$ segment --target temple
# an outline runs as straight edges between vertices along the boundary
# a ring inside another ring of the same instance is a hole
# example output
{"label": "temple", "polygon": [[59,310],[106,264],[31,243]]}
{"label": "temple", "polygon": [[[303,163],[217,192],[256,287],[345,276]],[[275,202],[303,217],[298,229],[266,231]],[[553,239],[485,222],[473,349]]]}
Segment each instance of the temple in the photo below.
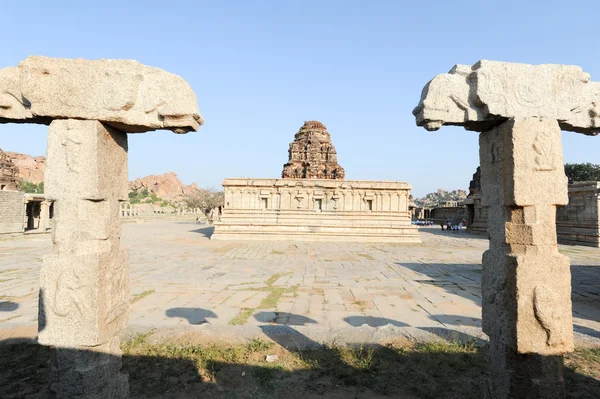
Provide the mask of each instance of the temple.
{"label": "temple", "polygon": [[405,182],[344,180],[345,171],[337,162],[337,155],[325,126],[317,121],[308,121],[300,128],[289,148],[289,161],[284,166],[282,179],[241,178],[226,179],[223,183],[225,198],[224,210],[211,238],[219,240],[285,240],[420,243],[416,226],[411,226],[410,209],[410,184]]}

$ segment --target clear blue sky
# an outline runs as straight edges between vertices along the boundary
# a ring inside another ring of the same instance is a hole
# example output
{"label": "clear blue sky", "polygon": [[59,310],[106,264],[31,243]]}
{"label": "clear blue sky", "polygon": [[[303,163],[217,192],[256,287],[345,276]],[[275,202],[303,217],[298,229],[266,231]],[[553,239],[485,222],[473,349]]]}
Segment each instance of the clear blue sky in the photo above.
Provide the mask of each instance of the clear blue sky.
{"label": "clear blue sky", "polygon": [[[197,133],[178,135],[162,131],[130,136],[129,178],[175,171],[184,183],[198,182],[201,187],[218,186],[225,177],[279,177],[287,156],[288,144],[305,120],[318,119],[327,126],[348,179],[396,180],[411,182],[416,197],[438,189],[466,188],[478,164],[478,134],[450,127],[432,133],[416,127],[411,111],[418,101],[422,87],[437,74],[447,72],[455,63],[468,64],[484,59],[531,63],[557,63],[581,65],[596,80],[600,80],[600,43],[598,31],[598,1],[508,0],[483,1],[280,1],[122,1],[5,1],[1,7],[0,35],[3,39],[0,66],[15,66],[30,54],[63,57],[135,59],[180,75],[194,88],[205,123]],[[37,155],[45,154],[46,126],[0,125],[0,148]],[[567,133],[563,134],[565,161],[600,163],[600,138]]]}

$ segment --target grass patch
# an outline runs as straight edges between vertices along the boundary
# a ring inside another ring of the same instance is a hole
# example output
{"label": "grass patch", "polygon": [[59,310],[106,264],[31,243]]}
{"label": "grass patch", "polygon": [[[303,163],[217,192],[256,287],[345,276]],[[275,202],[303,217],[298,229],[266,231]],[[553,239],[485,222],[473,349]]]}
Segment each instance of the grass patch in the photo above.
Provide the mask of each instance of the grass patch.
{"label": "grass patch", "polygon": [[285,252],[274,250],[272,250],[271,253],[273,255],[283,255],[284,253]]}
{"label": "grass patch", "polygon": [[[141,334],[122,344],[123,356],[123,372],[129,375],[130,398],[166,397],[255,398],[298,398],[303,397],[338,398],[399,397],[440,398],[482,398],[487,374],[486,348],[458,342],[441,342],[422,344],[359,345],[355,346],[335,345],[306,350],[288,350],[270,341],[256,339],[243,344],[234,345],[205,343],[200,345],[179,341],[175,338],[168,342],[151,343],[148,338],[151,333]],[[40,392],[44,392],[50,379],[50,348],[34,344],[0,345],[0,398],[38,397]],[[567,398],[597,398],[600,387],[600,349],[577,349],[574,353],[565,357],[565,375]],[[277,355],[277,361],[270,363],[265,361],[266,355]]]}
{"label": "grass patch", "polygon": [[264,282],[269,287],[271,287],[279,278],[285,276],[293,274],[290,272],[286,273],[276,273]]}
{"label": "grass patch", "polygon": [[262,300],[258,307],[254,308],[242,308],[239,314],[229,321],[228,324],[233,325],[241,325],[245,324],[255,311],[261,309],[269,309],[276,308],[279,301],[283,293],[293,293],[295,296],[298,286],[294,286],[290,288],[276,287],[259,289],[257,290],[264,291],[269,291],[269,295]]}
{"label": "grass patch", "polygon": [[371,260],[375,260],[375,258],[368,254],[360,253],[358,254],[356,254],[360,257],[367,258],[365,259]]}
{"label": "grass patch", "polygon": [[138,294],[134,294],[134,298],[130,300],[130,303],[133,304],[142,299],[154,293],[156,291],[154,290],[148,290]]}
{"label": "grass patch", "polygon": [[358,308],[360,312],[364,312],[364,310],[368,307],[369,303],[365,301],[358,300],[351,303]]}
{"label": "grass patch", "polygon": [[256,308],[244,308],[232,319],[227,323],[230,325],[241,325],[245,324],[255,311],[261,309],[269,309],[276,308],[282,294],[289,293],[296,294],[298,286],[288,287],[279,287],[273,286],[274,282],[278,280],[281,277],[292,274],[292,273],[276,273],[264,282],[266,287],[257,288],[251,289],[254,291],[269,292],[268,296],[264,298]]}

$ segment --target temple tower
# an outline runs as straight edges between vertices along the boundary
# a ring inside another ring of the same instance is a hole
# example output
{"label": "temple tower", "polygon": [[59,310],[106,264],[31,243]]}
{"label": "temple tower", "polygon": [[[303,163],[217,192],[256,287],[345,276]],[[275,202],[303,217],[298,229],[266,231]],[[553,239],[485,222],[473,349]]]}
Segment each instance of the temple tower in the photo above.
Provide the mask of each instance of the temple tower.
{"label": "temple tower", "polygon": [[307,121],[295,135],[294,141],[289,145],[289,160],[284,166],[282,174],[282,178],[301,179],[344,179],[345,171],[337,162],[337,154],[325,125],[318,121]]}

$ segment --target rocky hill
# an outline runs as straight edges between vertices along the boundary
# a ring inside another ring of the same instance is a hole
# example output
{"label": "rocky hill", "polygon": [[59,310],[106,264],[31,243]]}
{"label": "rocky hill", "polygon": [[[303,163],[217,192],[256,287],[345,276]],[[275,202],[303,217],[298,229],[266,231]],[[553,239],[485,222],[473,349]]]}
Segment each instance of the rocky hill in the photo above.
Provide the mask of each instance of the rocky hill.
{"label": "rocky hill", "polygon": [[[136,179],[130,182],[130,192],[143,192],[150,196],[172,203],[177,203],[182,202],[183,198],[194,191],[199,189],[196,183],[189,185],[184,185],[178,178],[175,172],[171,172],[159,175],[151,175]],[[39,156],[35,157],[25,154],[13,152],[5,152],[6,156],[11,160],[17,168],[19,178],[31,183],[38,184],[44,182],[44,174],[46,166],[46,161],[45,156]]]}
{"label": "rocky hill", "polygon": [[25,154],[13,152],[4,152],[7,156],[15,165],[18,169],[19,177],[29,182],[36,184],[42,183],[44,180],[44,174],[46,166],[46,161],[45,156],[39,156],[35,157]]}
{"label": "rocky hill", "polygon": [[177,203],[182,201],[183,199],[194,191],[199,189],[196,183],[189,185],[184,185],[178,178],[175,172],[171,172],[159,175],[150,175],[130,182],[130,192],[141,192],[145,189],[150,195],[153,194],[157,197],[169,202]]}
{"label": "rocky hill", "polygon": [[440,206],[445,202],[450,201],[456,201],[460,203],[466,198],[467,194],[466,190],[458,189],[459,190],[447,191],[442,189],[438,189],[437,192],[427,194],[425,197],[419,198],[414,199],[415,204],[419,207],[424,207],[431,208],[435,207]]}

